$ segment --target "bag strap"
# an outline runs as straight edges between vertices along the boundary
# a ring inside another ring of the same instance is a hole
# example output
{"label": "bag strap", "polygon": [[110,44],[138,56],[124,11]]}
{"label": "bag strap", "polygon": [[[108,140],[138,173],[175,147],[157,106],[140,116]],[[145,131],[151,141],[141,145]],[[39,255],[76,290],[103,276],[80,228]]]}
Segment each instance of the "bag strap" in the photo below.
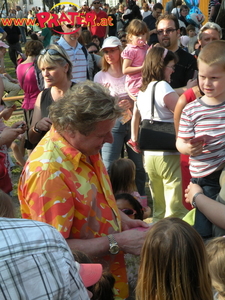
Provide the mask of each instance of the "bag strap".
{"label": "bag strap", "polygon": [[25,80],[26,75],[31,67],[34,66],[34,63],[28,67],[25,72],[23,76],[22,81],[21,88],[23,88],[24,78]]}
{"label": "bag strap", "polygon": [[154,115],[154,111],[155,95],[155,91],[156,85],[158,82],[158,81],[154,83],[152,87],[151,94],[151,114],[150,123],[153,123]]}

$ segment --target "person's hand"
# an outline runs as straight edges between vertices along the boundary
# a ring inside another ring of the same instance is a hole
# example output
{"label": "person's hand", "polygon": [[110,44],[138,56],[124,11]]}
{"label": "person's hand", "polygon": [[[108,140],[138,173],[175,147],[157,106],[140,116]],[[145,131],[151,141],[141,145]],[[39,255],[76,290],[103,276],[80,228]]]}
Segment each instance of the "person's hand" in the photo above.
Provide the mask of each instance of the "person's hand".
{"label": "person's hand", "polygon": [[118,105],[125,110],[132,108],[131,107],[130,101],[126,99],[124,100],[119,101]]}
{"label": "person's hand", "polygon": [[12,79],[11,82],[17,84],[19,83],[17,79]]}
{"label": "person's hand", "polygon": [[185,200],[186,202],[191,204],[192,205],[193,198],[195,194],[200,192],[203,193],[203,191],[201,187],[197,184],[194,184],[190,182],[190,183],[185,191]]}
{"label": "person's hand", "polygon": [[198,85],[197,79],[192,80],[194,79],[189,79],[187,83],[186,88],[189,89]]}
{"label": "person's hand", "polygon": [[16,108],[16,105],[11,106],[13,107],[5,107],[3,111],[0,113],[2,118],[5,118],[3,119],[8,120],[12,114],[14,110],[15,112]]}
{"label": "person's hand", "polygon": [[[6,145],[8,148],[11,144],[19,135],[24,133],[27,128],[26,124],[25,123],[23,122],[17,122],[11,127],[6,127],[2,132],[0,135],[0,146],[5,145]],[[17,127],[21,125],[21,124],[25,124],[23,127]],[[14,126],[16,127],[13,127]]]}
{"label": "person's hand", "polygon": [[201,154],[202,154],[203,146],[204,141],[202,141],[192,142],[190,139],[189,148],[189,155],[195,157],[193,156],[197,156]]}
{"label": "person's hand", "polygon": [[115,238],[120,248],[123,252],[132,254],[136,255],[140,255],[143,244],[146,236],[147,230],[145,231],[138,231],[134,229],[135,230],[127,230],[115,235]]}
{"label": "person's hand", "polygon": [[44,118],[43,118],[39,121],[36,123],[35,127],[42,131],[49,131],[51,127],[52,123],[50,119],[51,118],[46,117]]}
{"label": "person's hand", "polygon": [[148,228],[149,226],[149,225],[142,221],[137,219],[132,219],[130,218],[125,214],[121,211],[119,211],[121,216],[122,228],[123,231],[128,230],[134,228],[141,227]]}

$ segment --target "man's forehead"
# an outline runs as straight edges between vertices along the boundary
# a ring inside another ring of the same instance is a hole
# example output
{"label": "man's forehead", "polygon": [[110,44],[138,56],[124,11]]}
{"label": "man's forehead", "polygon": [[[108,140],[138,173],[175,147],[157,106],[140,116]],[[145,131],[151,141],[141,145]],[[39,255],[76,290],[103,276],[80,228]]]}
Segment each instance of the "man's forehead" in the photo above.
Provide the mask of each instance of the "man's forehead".
{"label": "man's forehead", "polygon": [[169,20],[164,19],[160,20],[160,21],[157,26],[157,29],[161,28],[164,29],[168,28],[175,27],[175,24],[173,20]]}

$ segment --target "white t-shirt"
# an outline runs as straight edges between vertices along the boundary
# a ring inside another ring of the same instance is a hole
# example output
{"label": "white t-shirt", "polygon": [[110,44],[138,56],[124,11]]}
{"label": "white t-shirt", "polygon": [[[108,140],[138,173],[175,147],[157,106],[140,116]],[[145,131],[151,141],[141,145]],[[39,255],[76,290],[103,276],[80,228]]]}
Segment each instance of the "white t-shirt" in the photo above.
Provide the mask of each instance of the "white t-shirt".
{"label": "white t-shirt", "polygon": [[145,12],[142,8],[141,12],[143,19],[151,14],[151,11],[149,10]]}
{"label": "white t-shirt", "polygon": [[[165,122],[173,122],[173,114],[166,106],[164,102],[164,97],[168,94],[172,93],[174,91],[170,85],[165,81],[161,81],[156,84],[155,90],[154,119],[155,120],[159,120]],[[137,105],[138,109],[140,112],[141,116],[141,120],[148,119],[152,118],[151,117],[151,96],[152,88],[153,84],[157,81],[154,81],[150,82],[147,88],[144,92],[140,91],[137,98]]]}

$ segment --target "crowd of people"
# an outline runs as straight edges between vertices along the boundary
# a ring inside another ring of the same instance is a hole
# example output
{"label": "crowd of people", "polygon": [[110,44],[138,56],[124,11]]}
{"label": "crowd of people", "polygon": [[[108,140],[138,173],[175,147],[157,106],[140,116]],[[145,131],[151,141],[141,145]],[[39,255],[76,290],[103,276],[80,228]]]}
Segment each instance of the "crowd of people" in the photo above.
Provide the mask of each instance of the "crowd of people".
{"label": "crowd of people", "polygon": [[[225,194],[224,147],[225,47],[220,26],[213,22],[207,22],[202,26],[191,25],[186,17],[189,9],[180,0],[168,2],[163,15],[164,6],[160,2],[150,5],[144,1],[142,9],[132,0],[115,8],[94,0],[89,7],[84,0],[80,13],[91,13],[100,25],[64,20],[56,32],[49,28],[39,29],[31,27],[32,34],[27,42],[26,29],[12,25],[4,27],[0,44],[0,167],[0,275],[0,299],[86,299],[169,300],[208,300],[225,298],[225,275],[222,260],[225,256]],[[146,120],[152,126],[157,123],[173,128],[174,148],[170,147],[167,139],[153,142],[146,135],[145,147],[141,141],[141,128]],[[15,219],[15,213],[11,198],[13,188],[9,147],[13,150],[16,161],[22,167],[18,185],[18,195],[22,219]],[[10,127],[5,124],[16,109],[16,102],[9,96],[16,96],[22,89],[24,93],[22,107],[25,119],[15,123]],[[15,70],[15,78],[11,77],[5,69],[4,59],[7,50]],[[17,5],[15,14],[19,19],[24,14],[33,19],[40,10],[35,8],[26,13]],[[76,11],[77,7],[69,5],[51,13],[61,14]],[[152,210],[146,195],[147,180],[153,204]],[[114,22],[112,27],[102,23],[109,16]],[[10,17],[14,18],[14,11],[10,10]]]}

